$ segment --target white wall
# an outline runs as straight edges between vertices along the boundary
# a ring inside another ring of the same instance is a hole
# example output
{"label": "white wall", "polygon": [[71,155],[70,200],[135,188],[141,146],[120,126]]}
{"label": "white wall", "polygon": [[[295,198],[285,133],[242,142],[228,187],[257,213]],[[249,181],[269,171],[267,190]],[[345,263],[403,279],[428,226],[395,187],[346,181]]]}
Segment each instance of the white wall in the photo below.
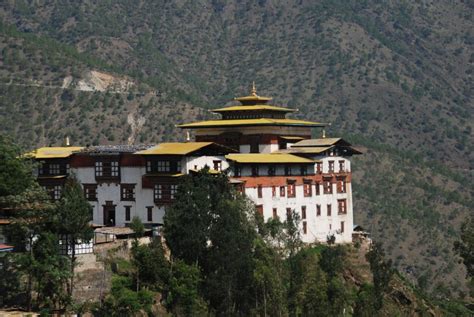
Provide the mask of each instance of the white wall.
{"label": "white wall", "polygon": [[[315,186],[313,183],[311,197],[304,197],[304,192],[303,185],[296,186],[296,197],[287,197],[286,187],[285,190],[285,197],[280,197],[280,191],[278,186],[276,190],[276,197],[272,197],[272,187],[262,187],[262,198],[258,198],[258,194],[257,187],[246,188],[245,192],[250,199],[257,205],[263,205],[264,219],[267,220],[273,216],[273,208],[277,208],[277,214],[281,221],[286,221],[286,208],[294,209],[301,217],[301,207],[306,205],[307,234],[303,234],[302,225],[303,219],[301,219],[301,236],[303,241],[308,243],[317,241],[326,242],[328,235],[334,234],[338,243],[352,242],[353,217],[352,212],[352,198],[350,192],[350,185],[347,189],[347,193],[336,193],[336,184],[333,184],[333,194],[324,194],[322,186],[320,184],[320,195],[315,195]],[[347,214],[338,215],[338,199],[346,199],[347,203]],[[331,216],[327,216],[327,204],[332,204],[332,209]],[[317,203],[321,205],[321,215],[317,217],[316,208]],[[339,233],[341,221],[344,221],[344,233]]]}
{"label": "white wall", "polygon": [[[103,205],[110,200],[115,207],[116,226],[124,226],[131,221],[125,221],[125,206],[131,206],[130,219],[137,215],[141,219],[144,224],[159,223],[163,223],[164,207],[155,205],[153,197],[153,189],[146,188],[142,188],[142,176],[146,172],[145,167],[121,167],[121,183],[126,184],[136,184],[135,189],[135,201],[121,201],[120,184],[114,182],[108,183],[98,183],[97,192],[98,201],[89,201],[93,207],[93,223],[98,224],[103,224]],[[82,168],[82,167],[74,170],[79,181],[84,184],[96,184],[94,168],[90,167]],[[151,222],[147,220],[147,206],[153,207],[153,218]]]}
{"label": "white wall", "polygon": [[184,165],[183,162],[181,166],[185,168],[181,172],[188,174],[190,169],[195,169],[199,170],[203,168],[207,165],[210,169],[213,169],[213,161],[214,161],[218,160],[222,162],[221,165],[221,169],[224,170],[226,169],[230,166],[224,156],[204,156],[198,157],[192,156],[194,157],[186,157],[182,160],[184,160]]}

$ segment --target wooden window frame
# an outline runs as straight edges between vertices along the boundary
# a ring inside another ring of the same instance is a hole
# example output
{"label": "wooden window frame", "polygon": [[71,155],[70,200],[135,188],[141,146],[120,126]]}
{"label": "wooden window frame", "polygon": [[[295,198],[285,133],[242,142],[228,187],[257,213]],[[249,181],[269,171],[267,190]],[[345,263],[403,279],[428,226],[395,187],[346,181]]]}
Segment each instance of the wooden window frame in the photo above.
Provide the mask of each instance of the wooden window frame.
{"label": "wooden window frame", "polygon": [[294,183],[288,183],[287,186],[287,196],[288,198],[292,198],[296,197],[296,184]]}
{"label": "wooden window frame", "polygon": [[331,204],[327,204],[327,216],[330,217],[332,216],[332,206]]}
{"label": "wooden window frame", "polygon": [[130,206],[126,205],[125,207],[124,205],[125,211],[125,221],[131,221],[131,207],[133,206]]}
{"label": "wooden window frame", "polygon": [[152,222],[153,220],[153,206],[148,206],[146,207],[147,211],[147,220],[148,222]]}
{"label": "wooden window frame", "polygon": [[318,174],[322,174],[322,162],[317,162],[316,165],[316,173]]}
{"label": "wooden window frame", "polygon": [[306,165],[301,165],[300,168],[300,175],[304,176],[308,175],[308,166]]}
{"label": "wooden window frame", "polygon": [[275,176],[276,172],[276,170],[275,166],[271,165],[269,165],[268,168],[267,172],[268,176]]}
{"label": "wooden window frame", "polygon": [[276,186],[273,185],[272,188],[272,197],[276,197]]}
{"label": "wooden window frame", "polygon": [[263,217],[264,216],[263,211],[263,205],[259,204],[261,205],[256,205],[256,210],[258,214],[259,214]]}
{"label": "wooden window frame", "polygon": [[275,208],[272,208],[272,215],[273,219],[276,219],[274,220],[278,219],[277,208],[273,207]]}
{"label": "wooden window frame", "polygon": [[339,172],[342,173],[346,171],[345,168],[345,161],[343,160],[339,160]]}
{"label": "wooden window frame", "polygon": [[318,196],[321,194],[320,188],[321,184],[318,182],[316,183],[315,184],[315,195]]}
{"label": "wooden window frame", "polygon": [[[98,195],[97,191],[98,187],[97,184],[83,184],[83,189],[85,198],[89,201],[98,201]],[[92,194],[91,192],[92,190]]]}
{"label": "wooden window frame", "polygon": [[328,172],[330,173],[334,173],[335,169],[335,162],[333,160],[329,160],[331,161],[328,161]]}
{"label": "wooden window frame", "polygon": [[286,190],[285,186],[280,186],[280,197],[285,197],[286,195]]}
{"label": "wooden window frame", "polygon": [[307,222],[305,221],[302,222],[303,234],[307,234]]}
{"label": "wooden window frame", "polygon": [[223,170],[222,169],[222,160],[213,160],[213,166],[214,170],[219,171]]}
{"label": "wooden window frame", "polygon": [[322,205],[318,204],[316,206],[316,215],[317,217],[321,216],[321,206]]}
{"label": "wooden window frame", "polygon": [[257,194],[258,198],[263,198],[263,189],[262,185],[257,185]]}
{"label": "wooden window frame", "polygon": [[347,190],[345,178],[340,177],[342,178],[337,178],[336,182],[337,186],[337,193],[347,193]]}
{"label": "wooden window frame", "polygon": [[240,177],[241,175],[241,167],[236,165],[234,165],[233,169],[234,177]]}
{"label": "wooden window frame", "polygon": [[338,199],[338,213],[339,215],[343,215],[347,214],[347,200],[345,199]]}
{"label": "wooden window frame", "polygon": [[105,158],[99,159],[94,163],[95,171],[95,178],[98,180],[116,180],[120,179],[120,161],[118,157],[116,158]]}
{"label": "wooden window frame", "polygon": [[306,215],[307,217],[306,212],[306,206],[304,205],[302,206],[301,207],[301,218],[304,220],[306,220]]}
{"label": "wooden window frame", "polygon": [[175,200],[176,192],[177,194],[178,184],[166,183],[158,183],[153,185],[153,194],[154,202],[157,203],[169,203]]}
{"label": "wooden window frame", "polygon": [[312,195],[312,184],[309,182],[305,182],[304,181],[303,186],[304,197],[311,197]]}
{"label": "wooden window frame", "polygon": [[120,184],[121,190],[120,188],[121,197],[121,201],[135,201],[136,199],[136,192],[135,190],[136,184]]}
{"label": "wooden window frame", "polygon": [[252,165],[251,168],[251,174],[254,178],[255,177],[259,176],[259,166],[257,165]]}
{"label": "wooden window frame", "polygon": [[324,194],[333,194],[332,184],[332,180],[328,179],[323,179],[323,188]]}
{"label": "wooden window frame", "polygon": [[340,233],[344,233],[345,229],[344,226],[345,228],[345,222],[343,221],[341,221],[340,226]]}
{"label": "wooden window frame", "polygon": [[292,210],[290,207],[287,207],[286,210],[286,214],[287,220],[289,220],[291,216]]}

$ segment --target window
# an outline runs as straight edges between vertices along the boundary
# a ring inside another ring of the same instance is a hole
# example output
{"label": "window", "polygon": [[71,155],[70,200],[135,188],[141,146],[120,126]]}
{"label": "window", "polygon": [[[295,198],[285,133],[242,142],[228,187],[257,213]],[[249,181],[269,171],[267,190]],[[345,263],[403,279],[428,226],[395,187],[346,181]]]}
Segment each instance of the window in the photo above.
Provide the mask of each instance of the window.
{"label": "window", "polygon": [[275,174],[275,167],[271,165],[268,167],[268,175],[270,176],[274,176]]}
{"label": "window", "polygon": [[295,191],[296,187],[295,183],[291,183],[287,185],[287,196],[290,197],[295,197],[296,195]]}
{"label": "window", "polygon": [[340,193],[346,193],[346,185],[345,178],[337,178],[337,192]]}
{"label": "window", "polygon": [[347,214],[347,203],[346,199],[342,199],[338,200],[338,214]]}
{"label": "window", "polygon": [[315,195],[320,195],[320,185],[321,184],[317,183],[315,185]]}
{"label": "window", "polygon": [[44,186],[44,188],[52,200],[59,200],[61,197],[62,186],[60,185],[54,185],[50,186]]}
{"label": "window", "polygon": [[175,196],[177,192],[178,186],[177,184],[155,184],[154,189],[154,201],[157,202],[169,202],[175,199]]}
{"label": "window", "polygon": [[311,197],[312,195],[312,184],[308,182],[303,184],[304,193],[304,197]]}
{"label": "window", "polygon": [[273,208],[272,211],[273,215],[272,213],[273,219],[277,219],[278,217],[277,212],[277,208]]}
{"label": "window", "polygon": [[286,166],[284,167],[285,171],[285,175],[287,176],[291,176],[292,173],[291,166]]}
{"label": "window", "polygon": [[332,184],[330,179],[325,179],[323,180],[324,194],[332,194]]}
{"label": "window", "polygon": [[316,165],[316,172],[317,174],[321,174],[322,172],[322,164],[321,162],[317,162]]}
{"label": "window", "polygon": [[[157,160],[150,160],[146,162],[146,172],[149,173],[163,173],[176,172],[180,172],[181,170],[181,161]],[[195,166],[195,169],[197,169],[197,166]]]}
{"label": "window", "polygon": [[257,213],[263,217],[263,205],[257,205],[256,207]]}
{"label": "window", "polygon": [[307,167],[306,165],[302,165],[301,167],[300,165],[300,174],[304,176],[307,175]]}
{"label": "window", "polygon": [[96,161],[95,164],[95,176],[98,178],[112,178],[119,177],[119,171],[120,173],[119,166],[119,162],[115,160],[109,161],[103,160],[105,161]]}
{"label": "window", "polygon": [[259,174],[259,167],[256,165],[252,165],[251,169],[252,175],[253,176],[258,176]]}
{"label": "window", "polygon": [[220,160],[214,160],[213,162],[213,166],[214,170],[221,171],[222,167],[222,161]]}
{"label": "window", "polygon": [[288,220],[290,219],[292,215],[292,211],[291,208],[286,208],[287,220]]}
{"label": "window", "polygon": [[280,186],[280,197],[285,197],[285,186]]}
{"label": "window", "polygon": [[125,208],[125,221],[130,221],[131,217],[131,206],[124,206]]}
{"label": "window", "polygon": [[146,161],[146,172],[148,173],[152,172],[152,161]]}
{"label": "window", "polygon": [[341,221],[341,225],[340,230],[341,233],[344,233],[344,221]]}
{"label": "window", "polygon": [[263,194],[262,185],[258,185],[257,188],[258,198],[262,198],[263,196]]}
{"label": "window", "polygon": [[153,208],[152,206],[148,206],[147,208],[146,206],[147,212],[147,221],[152,222],[153,220]]}
{"label": "window", "polygon": [[331,204],[327,204],[327,216],[331,216],[332,210],[331,210],[332,208]]}
{"label": "window", "polygon": [[135,201],[135,184],[121,184],[121,201]]}
{"label": "window", "polygon": [[301,206],[301,215],[302,219],[306,219],[306,206]]}
{"label": "window", "polygon": [[334,171],[334,161],[330,161],[328,162],[329,164],[329,173],[333,173]]}
{"label": "window", "polygon": [[305,221],[302,222],[303,230],[303,234],[307,234],[307,222]]}
{"label": "window", "polygon": [[56,175],[60,174],[60,165],[58,164],[50,164],[49,167],[49,174],[52,175]]}
{"label": "window", "polygon": [[276,197],[276,186],[272,186],[272,197]]}
{"label": "window", "polygon": [[171,170],[170,161],[156,161],[156,171],[159,172],[169,172]]}
{"label": "window", "polygon": [[321,216],[321,205],[317,204],[319,205],[316,205],[316,216]]}
{"label": "window", "polygon": [[241,175],[241,168],[238,166],[234,166],[233,170],[234,172],[234,176],[236,177],[240,177]]}
{"label": "window", "polygon": [[339,163],[339,172],[345,172],[345,162],[344,160],[340,160]]}
{"label": "window", "polygon": [[84,184],[84,192],[85,198],[89,201],[97,201],[97,185],[95,184]]}

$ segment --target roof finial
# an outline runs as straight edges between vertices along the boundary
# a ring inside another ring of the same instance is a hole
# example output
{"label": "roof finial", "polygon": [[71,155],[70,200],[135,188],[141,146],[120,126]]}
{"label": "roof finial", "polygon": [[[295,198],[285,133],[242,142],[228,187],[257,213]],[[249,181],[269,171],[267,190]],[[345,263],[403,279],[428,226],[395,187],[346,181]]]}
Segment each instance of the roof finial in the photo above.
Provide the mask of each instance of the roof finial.
{"label": "roof finial", "polygon": [[256,85],[255,86],[255,81],[253,81],[253,83],[251,93],[252,96],[257,96]]}
{"label": "roof finial", "polygon": [[326,132],[324,128],[322,131],[322,138],[326,138]]}

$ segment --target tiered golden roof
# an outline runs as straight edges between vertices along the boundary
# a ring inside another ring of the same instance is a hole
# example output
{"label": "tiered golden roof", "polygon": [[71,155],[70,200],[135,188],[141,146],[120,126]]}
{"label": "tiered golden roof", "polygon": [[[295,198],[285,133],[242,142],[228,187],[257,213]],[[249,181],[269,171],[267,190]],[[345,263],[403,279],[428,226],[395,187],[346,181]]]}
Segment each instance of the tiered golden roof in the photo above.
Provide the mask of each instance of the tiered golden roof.
{"label": "tiered golden roof", "polygon": [[232,106],[216,109],[211,112],[222,114],[223,118],[219,120],[210,120],[178,125],[176,127],[185,128],[205,128],[243,126],[287,126],[310,127],[323,127],[328,125],[324,123],[307,121],[303,120],[289,119],[285,118],[286,113],[297,111],[298,110],[266,104],[273,98],[258,96],[254,82],[249,96],[234,98],[234,100],[239,101],[241,105]]}

